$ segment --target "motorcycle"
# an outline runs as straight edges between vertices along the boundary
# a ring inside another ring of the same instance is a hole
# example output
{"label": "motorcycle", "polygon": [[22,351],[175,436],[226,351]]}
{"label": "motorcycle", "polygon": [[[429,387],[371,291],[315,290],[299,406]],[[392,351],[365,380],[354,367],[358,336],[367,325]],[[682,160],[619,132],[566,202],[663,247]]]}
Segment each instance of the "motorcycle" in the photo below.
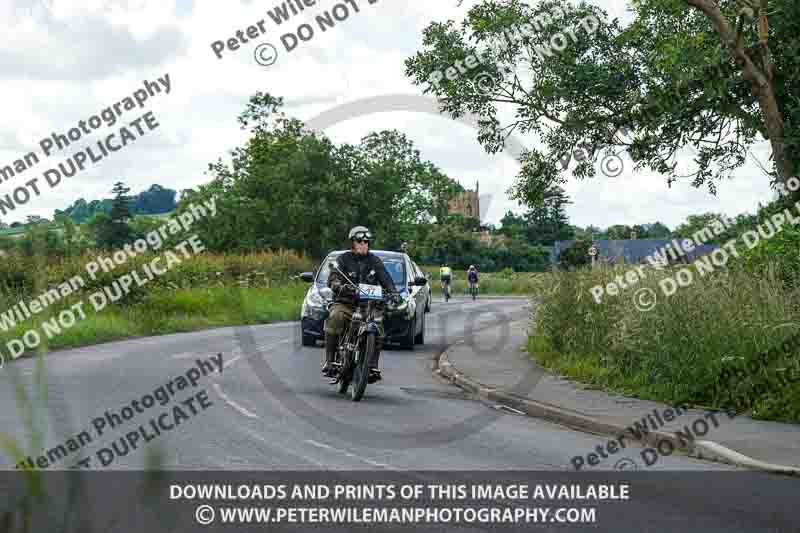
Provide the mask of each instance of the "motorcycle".
{"label": "motorcycle", "polygon": [[[378,313],[388,301],[384,297],[382,287],[363,283],[356,285],[351,282],[349,284],[357,290],[359,295],[359,301],[354,311],[348,328],[345,334],[340,337],[338,346],[334,357],[333,366],[336,371],[335,377],[331,380],[331,384],[338,385],[338,389],[341,394],[346,394],[350,390],[351,401],[360,401],[366,389],[368,382],[370,369],[369,364],[376,350],[377,337],[383,335],[383,318],[382,313]],[[333,302],[326,305],[329,313]],[[337,268],[331,263],[331,270]]]}

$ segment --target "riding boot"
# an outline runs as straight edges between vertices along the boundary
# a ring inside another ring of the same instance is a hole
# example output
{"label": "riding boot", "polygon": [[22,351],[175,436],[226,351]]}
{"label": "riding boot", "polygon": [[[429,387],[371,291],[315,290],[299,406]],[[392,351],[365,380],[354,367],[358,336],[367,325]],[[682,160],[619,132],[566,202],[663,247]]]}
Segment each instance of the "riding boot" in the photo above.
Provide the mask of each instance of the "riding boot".
{"label": "riding boot", "polygon": [[335,335],[327,334],[325,338],[326,342],[325,348],[326,350],[326,362],[322,369],[322,374],[327,377],[333,377],[335,373],[333,366],[335,356],[339,341],[339,336]]}
{"label": "riding boot", "polygon": [[376,343],[376,347],[371,360],[369,364],[370,369],[369,373],[368,382],[373,383],[382,379],[381,373],[379,369],[379,361],[381,349],[383,343],[379,341]]}

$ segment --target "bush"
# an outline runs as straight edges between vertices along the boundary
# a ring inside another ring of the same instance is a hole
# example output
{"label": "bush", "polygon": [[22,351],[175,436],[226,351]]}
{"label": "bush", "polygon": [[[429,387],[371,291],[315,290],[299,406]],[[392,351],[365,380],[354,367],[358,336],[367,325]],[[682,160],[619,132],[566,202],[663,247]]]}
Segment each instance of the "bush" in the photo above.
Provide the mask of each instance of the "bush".
{"label": "bush", "polygon": [[786,225],[780,232],[768,239],[761,238],[753,249],[745,250],[742,255],[745,266],[752,273],[757,276],[774,276],[788,287],[800,287],[800,228]]}
{"label": "bush", "polygon": [[[773,276],[755,276],[746,270],[737,268],[702,277],[695,274],[693,285],[680,289],[666,300],[657,282],[676,271],[668,268],[661,271],[649,268],[647,278],[617,296],[604,295],[598,305],[589,293],[592,286],[608,283],[625,271],[580,269],[575,272],[549,274],[550,282],[542,284],[536,293],[543,301],[534,311],[533,322],[532,354],[545,365],[576,378],[626,393],[667,402],[688,401],[698,405],[748,410],[757,417],[800,422],[800,382],[778,387],[773,384],[766,388],[759,386],[780,368],[800,368],[800,355],[791,351],[778,354],[768,367],[737,384],[739,391],[735,398],[719,385],[725,369],[735,361],[752,361],[761,353],[782,344],[790,335],[800,332],[800,291],[788,288]],[[657,295],[658,304],[650,311],[639,311],[631,299],[637,291],[647,288]]]}
{"label": "bush", "polygon": [[577,240],[569,247],[561,251],[559,258],[560,266],[565,269],[576,268],[588,264],[590,260],[589,258],[588,251],[591,246],[591,242],[589,241]]}

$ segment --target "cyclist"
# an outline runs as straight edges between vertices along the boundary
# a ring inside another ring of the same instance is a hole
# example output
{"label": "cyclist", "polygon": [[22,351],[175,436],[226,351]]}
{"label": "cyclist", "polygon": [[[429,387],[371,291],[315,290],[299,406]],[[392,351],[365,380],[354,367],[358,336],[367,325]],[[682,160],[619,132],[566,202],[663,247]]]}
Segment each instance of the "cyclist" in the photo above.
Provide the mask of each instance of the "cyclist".
{"label": "cyclist", "polygon": [[478,273],[474,265],[470,265],[467,275],[469,284],[470,290],[473,300],[475,300],[477,292],[478,284]]}
{"label": "cyclist", "polygon": [[446,301],[449,299],[449,286],[452,280],[452,272],[451,268],[447,266],[443,263],[440,268],[440,277],[441,287]]}

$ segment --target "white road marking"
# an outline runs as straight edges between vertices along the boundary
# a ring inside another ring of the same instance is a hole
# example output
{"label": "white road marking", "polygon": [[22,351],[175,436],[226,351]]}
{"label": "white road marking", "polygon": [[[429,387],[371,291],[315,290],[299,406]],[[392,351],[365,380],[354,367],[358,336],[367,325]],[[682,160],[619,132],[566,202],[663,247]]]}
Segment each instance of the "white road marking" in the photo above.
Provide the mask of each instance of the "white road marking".
{"label": "white road marking", "polygon": [[227,362],[223,364],[223,369],[228,367],[238,360],[242,358],[244,356],[240,355],[238,356],[237,356]]}
{"label": "white road marking", "polygon": [[334,451],[342,454],[350,458],[356,459],[372,466],[380,467],[395,470],[397,469],[388,464],[376,462],[359,456],[344,450],[339,449],[329,445],[308,439],[304,442],[306,442],[320,448]]}
{"label": "white road marking", "polygon": [[301,459],[322,469],[326,469],[330,466],[303,455],[296,447],[287,448],[281,445],[280,443],[273,439],[268,439],[263,435],[245,426],[241,426],[241,430],[249,434],[255,439],[260,441],[271,447],[278,447],[285,453]]}
{"label": "white road marking", "polygon": [[257,415],[240,406],[231,400],[222,390],[218,383],[213,383],[213,387],[217,392],[221,399],[227,403],[236,410],[245,416],[249,418],[259,418]]}

